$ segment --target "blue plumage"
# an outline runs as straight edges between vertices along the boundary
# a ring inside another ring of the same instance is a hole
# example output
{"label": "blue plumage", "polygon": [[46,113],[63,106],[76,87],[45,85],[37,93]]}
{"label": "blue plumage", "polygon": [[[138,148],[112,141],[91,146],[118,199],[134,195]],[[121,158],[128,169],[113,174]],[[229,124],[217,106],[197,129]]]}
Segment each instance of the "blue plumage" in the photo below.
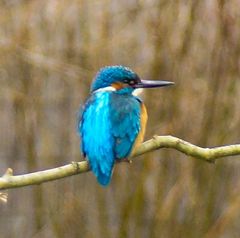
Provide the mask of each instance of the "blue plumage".
{"label": "blue plumage", "polygon": [[85,109],[82,115],[82,119],[80,125],[80,131],[82,138],[82,145],[81,145],[83,153],[86,155],[90,163],[93,172],[97,178],[100,184],[105,185],[109,183],[111,176],[114,163],[114,153],[113,149],[114,143],[114,139],[111,134],[111,126],[109,118],[110,118],[109,101],[111,92],[99,92],[92,95],[88,101],[86,105]]}
{"label": "blue plumage", "polygon": [[91,94],[84,106],[80,114],[78,126],[81,139],[81,149],[84,156],[89,161],[91,169],[97,178],[98,182],[104,186],[108,185],[111,179],[113,167],[115,162],[128,157],[136,144],[135,142],[141,143],[144,134],[147,117],[145,108],[140,99],[131,93],[137,88],[166,86],[173,83],[165,81],[151,81],[141,80],[138,75],[128,68],[121,66],[109,66],[101,69],[96,76],[91,87]]}
{"label": "blue plumage", "polygon": [[110,181],[112,175],[112,171],[115,160],[126,158],[130,153],[134,142],[139,132],[140,128],[139,118],[140,116],[140,103],[136,98],[119,92],[115,92],[109,91],[103,92],[94,92],[87,102],[81,118],[81,122],[79,127],[82,140],[82,150],[89,161],[93,172],[97,178],[98,182],[103,185],[107,185]]}
{"label": "blue plumage", "polygon": [[140,102],[138,98],[131,95],[123,92],[125,90],[119,90],[111,95],[110,106],[111,113],[110,114],[110,119],[112,126],[111,132],[114,138],[115,142],[114,150],[115,154],[115,158],[118,159],[126,158],[130,153],[135,140],[139,132],[141,127],[140,122],[141,111]]}
{"label": "blue plumage", "polygon": [[91,86],[91,92],[95,91],[98,89],[110,86],[114,83],[117,82],[127,82],[133,80],[140,80],[137,74],[127,67],[125,67],[120,65],[118,66],[110,66],[100,69],[95,78]]}

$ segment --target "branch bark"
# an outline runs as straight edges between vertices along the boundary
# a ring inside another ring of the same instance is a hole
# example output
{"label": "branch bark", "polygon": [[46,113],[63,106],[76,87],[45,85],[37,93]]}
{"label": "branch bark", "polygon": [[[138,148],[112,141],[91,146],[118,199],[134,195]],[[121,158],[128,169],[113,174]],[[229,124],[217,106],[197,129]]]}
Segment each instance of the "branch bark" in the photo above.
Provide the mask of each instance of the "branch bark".
{"label": "branch bark", "polygon": [[[176,137],[170,136],[154,136],[153,138],[143,143],[135,152],[131,157],[132,158],[146,153],[152,151],[162,148],[172,148],[177,150],[189,156],[203,160],[209,162],[214,163],[216,159],[223,158],[221,157],[240,155],[240,144],[229,145],[212,148],[202,148],[185,141]],[[12,169],[8,168],[6,172],[0,179],[0,190],[20,187],[32,185],[38,185],[46,182],[55,180],[74,175],[90,171],[89,164],[85,161],[80,162],[73,162],[67,165],[51,169],[36,172],[27,174],[19,175],[14,176]]]}

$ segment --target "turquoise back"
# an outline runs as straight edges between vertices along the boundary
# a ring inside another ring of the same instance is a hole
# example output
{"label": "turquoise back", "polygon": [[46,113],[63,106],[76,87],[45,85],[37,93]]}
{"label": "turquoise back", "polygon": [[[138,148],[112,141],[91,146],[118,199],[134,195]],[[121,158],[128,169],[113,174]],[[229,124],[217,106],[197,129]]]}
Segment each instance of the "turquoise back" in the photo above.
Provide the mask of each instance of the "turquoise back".
{"label": "turquoise back", "polygon": [[117,91],[101,91],[93,93],[86,103],[82,111],[79,121],[79,131],[81,138],[81,150],[89,162],[92,170],[100,184],[104,186],[108,185],[111,179],[113,166],[116,160],[120,160],[129,156],[136,138],[140,130],[141,101],[125,90],[119,90]]}

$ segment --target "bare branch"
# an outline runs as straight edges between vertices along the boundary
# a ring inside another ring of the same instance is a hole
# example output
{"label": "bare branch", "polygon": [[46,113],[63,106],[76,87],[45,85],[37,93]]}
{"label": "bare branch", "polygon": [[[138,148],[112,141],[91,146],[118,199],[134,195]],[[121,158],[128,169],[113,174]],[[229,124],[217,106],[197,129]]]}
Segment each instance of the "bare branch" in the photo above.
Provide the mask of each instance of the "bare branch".
{"label": "bare branch", "polygon": [[[135,152],[131,157],[136,157],[145,153],[156,150],[162,148],[172,148],[177,150],[189,156],[203,160],[209,162],[214,162],[216,159],[228,156],[240,155],[240,144],[231,145],[212,148],[202,148],[185,141],[176,137],[170,136],[154,136],[153,139],[147,141],[142,144]],[[38,185],[42,183],[63,178],[66,177],[86,172],[88,172],[90,169],[86,160],[81,162],[73,162],[70,164],[56,168],[27,174],[19,175],[13,175],[13,171],[9,168],[6,172],[0,179],[0,190],[20,187],[32,185]]]}

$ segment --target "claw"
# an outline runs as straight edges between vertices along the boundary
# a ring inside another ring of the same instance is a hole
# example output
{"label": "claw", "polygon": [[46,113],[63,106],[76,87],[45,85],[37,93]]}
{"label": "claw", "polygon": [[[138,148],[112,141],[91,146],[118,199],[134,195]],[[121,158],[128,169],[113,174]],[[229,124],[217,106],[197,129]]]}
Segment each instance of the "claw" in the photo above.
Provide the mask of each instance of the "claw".
{"label": "claw", "polygon": [[126,162],[130,164],[132,163],[132,160],[127,158],[125,158],[124,157],[123,162]]}
{"label": "claw", "polygon": [[116,163],[126,162],[130,164],[133,163],[131,162],[133,161],[128,158],[122,158],[124,159],[120,159],[116,160]]}

